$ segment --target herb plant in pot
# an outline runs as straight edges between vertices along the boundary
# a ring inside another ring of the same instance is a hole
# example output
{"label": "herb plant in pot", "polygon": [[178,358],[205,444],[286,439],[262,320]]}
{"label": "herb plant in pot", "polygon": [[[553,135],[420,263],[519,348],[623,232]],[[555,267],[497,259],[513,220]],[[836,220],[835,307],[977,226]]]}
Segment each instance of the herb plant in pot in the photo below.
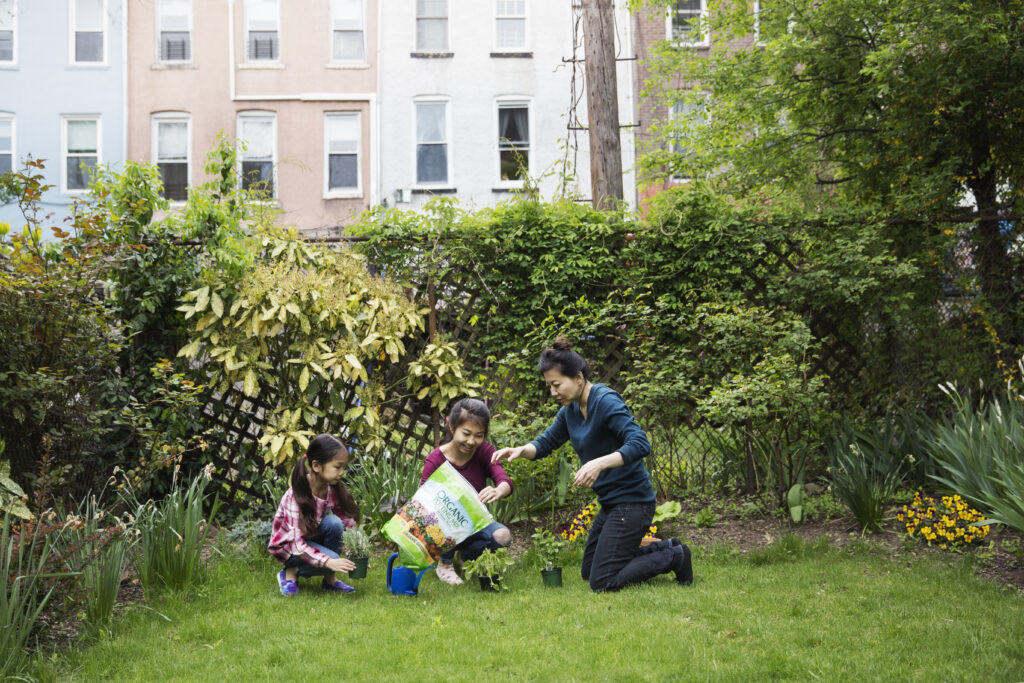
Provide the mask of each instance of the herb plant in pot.
{"label": "herb plant in pot", "polygon": [[536,533],[531,536],[538,555],[544,564],[541,574],[544,585],[550,587],[562,587],[562,568],[556,565],[560,554],[565,545],[565,541],[548,530],[537,528]]}
{"label": "herb plant in pot", "polygon": [[350,560],[355,563],[356,568],[348,572],[350,578],[365,578],[367,573],[368,560],[372,549],[369,537],[359,526],[354,526],[345,530],[342,538],[344,547]]}
{"label": "herb plant in pot", "polygon": [[507,548],[500,548],[496,550],[485,550],[477,559],[466,561],[462,567],[467,577],[477,577],[482,590],[493,590],[497,591],[506,588],[501,581],[503,575],[514,563],[513,559],[508,556]]}

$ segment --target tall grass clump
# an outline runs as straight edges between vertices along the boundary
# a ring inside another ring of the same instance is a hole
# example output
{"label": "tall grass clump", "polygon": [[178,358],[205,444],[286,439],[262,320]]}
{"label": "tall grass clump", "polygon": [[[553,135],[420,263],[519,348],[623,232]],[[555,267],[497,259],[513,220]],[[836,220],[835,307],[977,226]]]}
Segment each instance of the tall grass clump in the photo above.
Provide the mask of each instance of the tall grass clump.
{"label": "tall grass clump", "polygon": [[0,574],[4,583],[4,589],[0,599],[0,681],[20,677],[29,667],[29,656],[26,647],[41,613],[51,598],[55,585],[45,589],[41,580],[54,575],[45,573],[45,563],[54,549],[49,536],[38,523],[23,528],[21,533],[14,531],[10,514],[5,514],[0,542]]}
{"label": "tall grass clump", "polygon": [[833,492],[853,514],[862,531],[875,531],[881,528],[886,506],[902,480],[904,457],[890,436],[888,426],[859,431],[846,422],[828,444],[829,470]]}
{"label": "tall grass clump", "polygon": [[931,442],[932,455],[942,471],[932,477],[961,495],[988,515],[988,521],[1001,523],[1024,533],[1024,398],[1008,387],[1004,394],[980,399],[976,409],[969,397],[962,394],[950,383],[941,387],[954,403],[955,412],[949,423],[935,426]]}
{"label": "tall grass clump", "polygon": [[215,516],[220,502],[214,501],[208,515],[204,517],[205,489],[205,477],[199,474],[187,488],[175,481],[169,494],[161,500],[137,504],[134,525],[138,538],[134,561],[135,569],[145,590],[181,590],[200,583],[205,576],[201,557],[209,521]]}

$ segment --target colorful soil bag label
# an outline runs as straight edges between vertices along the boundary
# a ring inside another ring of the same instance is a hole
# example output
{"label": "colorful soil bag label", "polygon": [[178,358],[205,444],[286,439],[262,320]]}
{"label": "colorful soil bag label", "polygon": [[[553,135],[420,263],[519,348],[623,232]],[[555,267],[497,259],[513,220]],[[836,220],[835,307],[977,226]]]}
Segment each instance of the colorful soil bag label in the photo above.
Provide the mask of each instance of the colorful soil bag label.
{"label": "colorful soil bag label", "polygon": [[486,506],[480,502],[476,489],[449,463],[444,462],[382,529],[384,535],[397,544],[402,566],[418,571],[434,564],[440,556],[494,521]]}

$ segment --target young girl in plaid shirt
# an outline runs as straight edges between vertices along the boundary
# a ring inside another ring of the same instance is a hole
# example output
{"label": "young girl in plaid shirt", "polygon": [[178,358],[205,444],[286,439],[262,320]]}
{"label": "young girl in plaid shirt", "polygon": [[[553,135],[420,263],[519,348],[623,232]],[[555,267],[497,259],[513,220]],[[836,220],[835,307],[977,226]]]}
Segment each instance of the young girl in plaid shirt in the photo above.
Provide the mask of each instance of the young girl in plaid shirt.
{"label": "young girl in plaid shirt", "polygon": [[353,592],[354,588],[336,579],[335,573],[355,569],[354,562],[340,556],[342,549],[342,533],[346,527],[354,526],[360,519],[359,510],[352,496],[342,482],[349,460],[349,452],[340,440],[328,434],[320,434],[310,441],[306,454],[297,461],[291,476],[291,486],[283,497],[275,516],[268,551],[285,565],[277,576],[281,593],[289,597],[298,593],[297,577],[323,576],[322,587],[329,591]]}

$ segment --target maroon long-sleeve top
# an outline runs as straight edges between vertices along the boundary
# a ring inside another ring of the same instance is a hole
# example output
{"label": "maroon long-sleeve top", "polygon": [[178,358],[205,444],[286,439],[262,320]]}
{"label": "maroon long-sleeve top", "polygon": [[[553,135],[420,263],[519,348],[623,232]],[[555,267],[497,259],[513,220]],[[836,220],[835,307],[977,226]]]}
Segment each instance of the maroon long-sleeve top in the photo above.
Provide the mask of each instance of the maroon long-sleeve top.
{"label": "maroon long-sleeve top", "polygon": [[[506,481],[511,489],[513,485],[500,464],[491,462],[491,457],[496,449],[491,443],[484,441],[477,448],[472,458],[461,466],[450,464],[479,491],[486,487],[488,477],[492,480],[495,487]],[[426,458],[421,477],[421,486],[432,473],[447,460],[439,447],[433,450]]]}

